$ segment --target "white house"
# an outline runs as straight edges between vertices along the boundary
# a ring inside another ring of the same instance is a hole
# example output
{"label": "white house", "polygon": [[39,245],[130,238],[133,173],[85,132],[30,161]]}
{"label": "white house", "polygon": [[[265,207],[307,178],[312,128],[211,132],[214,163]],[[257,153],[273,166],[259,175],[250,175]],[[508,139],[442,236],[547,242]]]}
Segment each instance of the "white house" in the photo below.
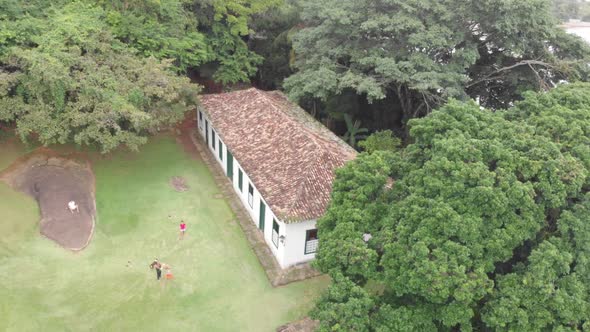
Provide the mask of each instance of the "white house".
{"label": "white house", "polygon": [[251,88],[250,89],[218,94],[203,95],[198,110],[198,128],[205,141],[233,184],[234,189],[254,222],[263,234],[266,241],[282,268],[313,259],[318,246],[316,220],[324,214],[330,200],[334,171],[356,156],[356,151],[278,91],[269,92]]}

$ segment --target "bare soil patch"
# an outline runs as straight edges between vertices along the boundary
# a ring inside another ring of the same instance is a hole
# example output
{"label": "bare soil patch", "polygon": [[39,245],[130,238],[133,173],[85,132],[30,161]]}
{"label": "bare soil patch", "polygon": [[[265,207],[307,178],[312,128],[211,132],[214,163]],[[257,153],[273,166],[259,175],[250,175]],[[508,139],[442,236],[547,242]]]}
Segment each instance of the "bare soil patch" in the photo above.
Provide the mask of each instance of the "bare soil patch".
{"label": "bare soil patch", "polygon": [[308,317],[303,318],[303,319],[281,326],[276,329],[277,332],[312,332],[316,330],[319,325],[319,322]]}
{"label": "bare soil patch", "polygon": [[[76,251],[84,249],[89,243],[93,233],[96,216],[95,189],[95,178],[89,162],[72,156],[63,156],[48,148],[40,148],[16,161],[4,171],[0,172],[0,179],[6,182],[13,188],[29,195],[38,201],[41,213],[40,228],[40,233],[65,248]],[[71,213],[67,207],[68,202],[74,200],[79,208],[79,212]]]}
{"label": "bare soil patch", "polygon": [[184,192],[188,190],[189,188],[188,184],[186,183],[186,179],[182,177],[178,176],[172,176],[170,180],[170,185],[178,192]]}

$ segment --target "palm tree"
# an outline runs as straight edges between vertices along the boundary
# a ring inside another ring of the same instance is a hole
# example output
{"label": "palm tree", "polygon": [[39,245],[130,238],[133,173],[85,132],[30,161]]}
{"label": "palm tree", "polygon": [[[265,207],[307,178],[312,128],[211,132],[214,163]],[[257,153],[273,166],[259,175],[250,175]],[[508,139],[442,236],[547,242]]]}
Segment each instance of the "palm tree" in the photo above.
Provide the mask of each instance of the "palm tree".
{"label": "palm tree", "polygon": [[343,137],[342,135],[342,139],[346,141],[348,144],[354,148],[356,147],[357,140],[366,138],[366,135],[362,135],[369,132],[367,128],[360,128],[361,123],[360,120],[355,120],[353,124],[352,117],[348,114],[344,114],[344,119],[347,127],[347,131]]}

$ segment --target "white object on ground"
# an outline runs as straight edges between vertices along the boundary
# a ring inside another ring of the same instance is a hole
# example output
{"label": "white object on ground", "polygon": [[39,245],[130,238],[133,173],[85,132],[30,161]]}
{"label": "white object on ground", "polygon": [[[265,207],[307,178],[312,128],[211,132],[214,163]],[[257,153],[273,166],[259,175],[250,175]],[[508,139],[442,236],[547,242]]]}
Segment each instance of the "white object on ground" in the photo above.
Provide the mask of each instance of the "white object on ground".
{"label": "white object on ground", "polygon": [[76,201],[70,201],[68,204],[68,206],[69,210],[73,212],[74,210],[78,210],[78,207],[76,203],[74,202]]}

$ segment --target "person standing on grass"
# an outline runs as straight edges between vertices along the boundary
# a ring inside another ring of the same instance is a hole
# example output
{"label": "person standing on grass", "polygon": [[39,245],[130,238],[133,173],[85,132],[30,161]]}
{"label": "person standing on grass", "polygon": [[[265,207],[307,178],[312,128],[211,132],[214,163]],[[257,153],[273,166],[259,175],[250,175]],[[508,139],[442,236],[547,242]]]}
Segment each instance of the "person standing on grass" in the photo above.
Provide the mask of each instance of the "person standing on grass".
{"label": "person standing on grass", "polygon": [[184,237],[184,235],[186,231],[186,224],[182,219],[180,222],[180,236],[179,234],[180,239],[183,239]]}
{"label": "person standing on grass", "polygon": [[161,276],[162,264],[157,260],[159,259],[155,259],[150,265],[150,269],[156,269],[156,274],[157,280],[160,280]]}

